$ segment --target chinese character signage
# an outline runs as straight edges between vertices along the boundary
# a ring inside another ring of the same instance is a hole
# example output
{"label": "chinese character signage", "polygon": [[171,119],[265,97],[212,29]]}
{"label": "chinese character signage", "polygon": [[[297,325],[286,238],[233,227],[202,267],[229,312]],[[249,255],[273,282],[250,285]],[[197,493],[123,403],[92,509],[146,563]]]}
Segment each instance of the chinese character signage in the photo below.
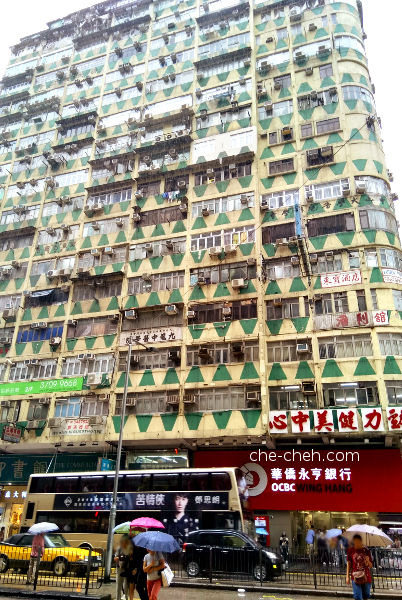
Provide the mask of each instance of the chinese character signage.
{"label": "chinese character signage", "polygon": [[[250,509],[258,515],[260,511],[273,510],[307,510],[362,512],[360,511],[400,513],[402,504],[402,486],[398,484],[402,479],[402,458],[399,449],[359,449],[337,445],[320,450],[304,444],[272,449],[263,446],[237,450],[205,450],[194,452],[194,466],[199,468],[220,467],[230,467],[239,468],[245,475],[248,484]],[[400,427],[401,409],[391,413],[391,417],[396,427]],[[336,425],[336,415],[323,415],[320,419],[330,427],[333,419]],[[372,425],[377,426],[376,413],[368,408]],[[350,428],[354,426],[353,415],[347,418],[346,426]],[[320,422],[316,416],[315,426]]]}
{"label": "chinese character signage", "polygon": [[315,327],[322,330],[352,328],[355,327],[368,327],[389,325],[388,310],[375,310],[373,311],[366,311],[349,313],[321,315],[315,315],[314,320]]}
{"label": "chinese character signage", "polygon": [[388,325],[389,323],[388,311],[386,310],[376,310],[372,312],[373,323],[375,327],[376,326]]}
{"label": "chinese character signage", "polygon": [[[176,495],[175,492],[166,492],[128,493],[118,492],[117,505],[118,510],[150,510],[171,511],[175,510],[174,501]],[[91,510],[95,511],[102,510],[109,511],[111,506],[112,500],[112,493],[73,493],[71,494],[56,494],[53,507],[54,510]],[[188,499],[186,510],[190,512],[204,510],[228,510],[229,505],[227,492],[203,492],[185,492]]]}
{"label": "chinese character signage", "polygon": [[104,458],[103,457],[98,459],[98,470],[103,471],[114,471],[114,470],[116,466],[116,461],[112,459]]}
{"label": "chinese character signage", "polygon": [[64,420],[62,426],[59,428],[53,428],[49,431],[51,436],[74,435],[83,435],[100,434],[104,432],[105,426],[97,424],[95,425],[91,425],[88,418],[83,418],[81,419],[68,419]]}
{"label": "chinese character signage", "polygon": [[40,381],[20,382],[13,382],[0,384],[0,397],[5,396],[31,394],[47,393],[65,391],[75,391],[83,389],[83,377],[77,377],[73,378],[57,379]]}
{"label": "chinese character signage", "polygon": [[67,472],[90,471],[96,471],[99,455],[98,453],[91,454],[60,454],[56,456],[52,455],[2,455],[0,458],[0,485],[11,483],[17,485],[22,485],[27,484],[31,474],[38,474],[50,472]]}
{"label": "chinese character signage", "polygon": [[[385,422],[387,422],[388,430],[402,433],[402,408],[387,409],[387,420],[383,416],[381,407],[371,407],[358,408],[351,407],[334,409],[328,408],[310,410],[270,411],[269,416],[269,426],[271,434],[290,434],[321,433],[321,434],[337,432],[347,433],[360,432],[382,432],[386,430]],[[396,427],[397,419],[401,422],[401,427]]]}
{"label": "chinese character signage", "polygon": [[382,268],[382,271],[383,281],[387,283],[392,283],[400,285],[402,284],[402,272],[396,269],[388,268]]}
{"label": "chinese character signage", "polygon": [[16,443],[20,442],[22,433],[22,429],[13,425],[6,425],[3,427],[2,434],[2,440],[14,443]]}
{"label": "chinese character signage", "polygon": [[330,273],[321,276],[321,287],[325,288],[329,288],[343,286],[360,284],[362,282],[361,271],[357,269],[356,270],[340,272]]}
{"label": "chinese character signage", "polygon": [[0,491],[0,501],[7,501],[17,503],[23,503],[27,495],[27,491],[22,488],[18,488],[18,489],[8,486]]}
{"label": "chinese character signage", "polygon": [[182,339],[182,328],[178,327],[159,327],[155,328],[136,330],[129,332],[125,332],[120,335],[120,346],[125,346],[130,344],[134,345],[137,343],[144,344],[148,344],[166,342],[174,342]]}

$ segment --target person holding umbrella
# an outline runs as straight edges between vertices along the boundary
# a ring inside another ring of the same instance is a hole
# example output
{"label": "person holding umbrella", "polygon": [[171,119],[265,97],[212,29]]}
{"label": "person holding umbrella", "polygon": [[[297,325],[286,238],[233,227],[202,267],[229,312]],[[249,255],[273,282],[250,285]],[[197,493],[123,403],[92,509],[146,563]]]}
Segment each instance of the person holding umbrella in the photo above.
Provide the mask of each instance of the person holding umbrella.
{"label": "person holding umbrella", "polygon": [[174,552],[180,549],[180,547],[176,540],[171,535],[158,531],[148,531],[139,535],[134,538],[134,545],[147,549],[147,553],[144,558],[143,569],[147,576],[147,587],[149,600],[157,600],[158,594],[162,585],[162,578],[161,573],[167,566],[164,558],[162,552]]}
{"label": "person holding umbrella", "polygon": [[43,555],[45,545],[44,534],[56,531],[59,529],[57,525],[53,523],[44,522],[35,524],[29,528],[28,533],[33,535],[32,545],[27,577],[27,584],[32,583],[35,578],[37,569],[39,568],[40,559]]}
{"label": "person holding umbrella", "polygon": [[373,562],[372,556],[370,550],[365,546],[363,546],[362,536],[357,532],[352,539],[352,546],[348,549],[347,556],[347,565],[346,582],[348,586],[350,583],[350,579],[352,580],[353,596],[355,600],[367,600],[370,598],[371,584],[371,570]]}

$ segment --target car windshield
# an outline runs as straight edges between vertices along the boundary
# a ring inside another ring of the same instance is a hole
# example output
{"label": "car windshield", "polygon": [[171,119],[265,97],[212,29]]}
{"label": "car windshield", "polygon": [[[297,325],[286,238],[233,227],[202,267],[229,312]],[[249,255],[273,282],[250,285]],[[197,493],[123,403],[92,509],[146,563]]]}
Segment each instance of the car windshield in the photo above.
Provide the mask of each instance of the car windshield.
{"label": "car windshield", "polygon": [[248,541],[259,548],[262,548],[262,545],[257,541],[253,538],[247,534],[243,534],[247,539]]}
{"label": "car windshield", "polygon": [[53,548],[64,547],[68,547],[70,546],[69,542],[65,539],[63,535],[55,533],[56,534],[47,534],[45,537],[47,544],[47,546]]}

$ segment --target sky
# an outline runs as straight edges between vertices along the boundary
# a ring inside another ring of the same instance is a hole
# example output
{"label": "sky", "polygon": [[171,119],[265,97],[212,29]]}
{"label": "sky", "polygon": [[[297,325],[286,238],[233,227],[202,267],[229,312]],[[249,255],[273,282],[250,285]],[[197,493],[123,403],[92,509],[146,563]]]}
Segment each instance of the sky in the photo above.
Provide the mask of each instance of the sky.
{"label": "sky", "polygon": [[[364,28],[367,35],[366,46],[371,76],[376,89],[375,97],[378,115],[382,122],[382,132],[387,166],[394,176],[392,191],[400,194],[400,199],[396,204],[397,216],[402,225],[402,176],[400,150],[398,140],[402,140],[402,120],[399,113],[399,93],[402,89],[402,81],[399,61],[402,54],[401,33],[402,4],[401,0],[363,0]],[[18,42],[20,38],[46,28],[46,23],[78,10],[95,4],[94,0],[69,0],[65,3],[52,0],[16,0],[6,3],[7,7],[2,13],[0,45],[0,74],[4,73],[9,57],[9,47]]]}

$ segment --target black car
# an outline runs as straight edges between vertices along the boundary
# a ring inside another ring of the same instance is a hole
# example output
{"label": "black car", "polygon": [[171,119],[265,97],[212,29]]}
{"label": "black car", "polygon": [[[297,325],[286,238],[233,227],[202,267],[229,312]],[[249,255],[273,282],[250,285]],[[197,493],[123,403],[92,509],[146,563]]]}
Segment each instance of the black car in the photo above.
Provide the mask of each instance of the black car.
{"label": "black car", "polygon": [[246,534],[239,531],[227,529],[215,530],[201,530],[190,532],[187,537],[186,543],[183,544],[183,553],[184,565],[188,575],[194,577],[208,573],[227,573],[251,575],[259,581],[273,578],[282,575],[282,559],[274,553],[263,547]]}

